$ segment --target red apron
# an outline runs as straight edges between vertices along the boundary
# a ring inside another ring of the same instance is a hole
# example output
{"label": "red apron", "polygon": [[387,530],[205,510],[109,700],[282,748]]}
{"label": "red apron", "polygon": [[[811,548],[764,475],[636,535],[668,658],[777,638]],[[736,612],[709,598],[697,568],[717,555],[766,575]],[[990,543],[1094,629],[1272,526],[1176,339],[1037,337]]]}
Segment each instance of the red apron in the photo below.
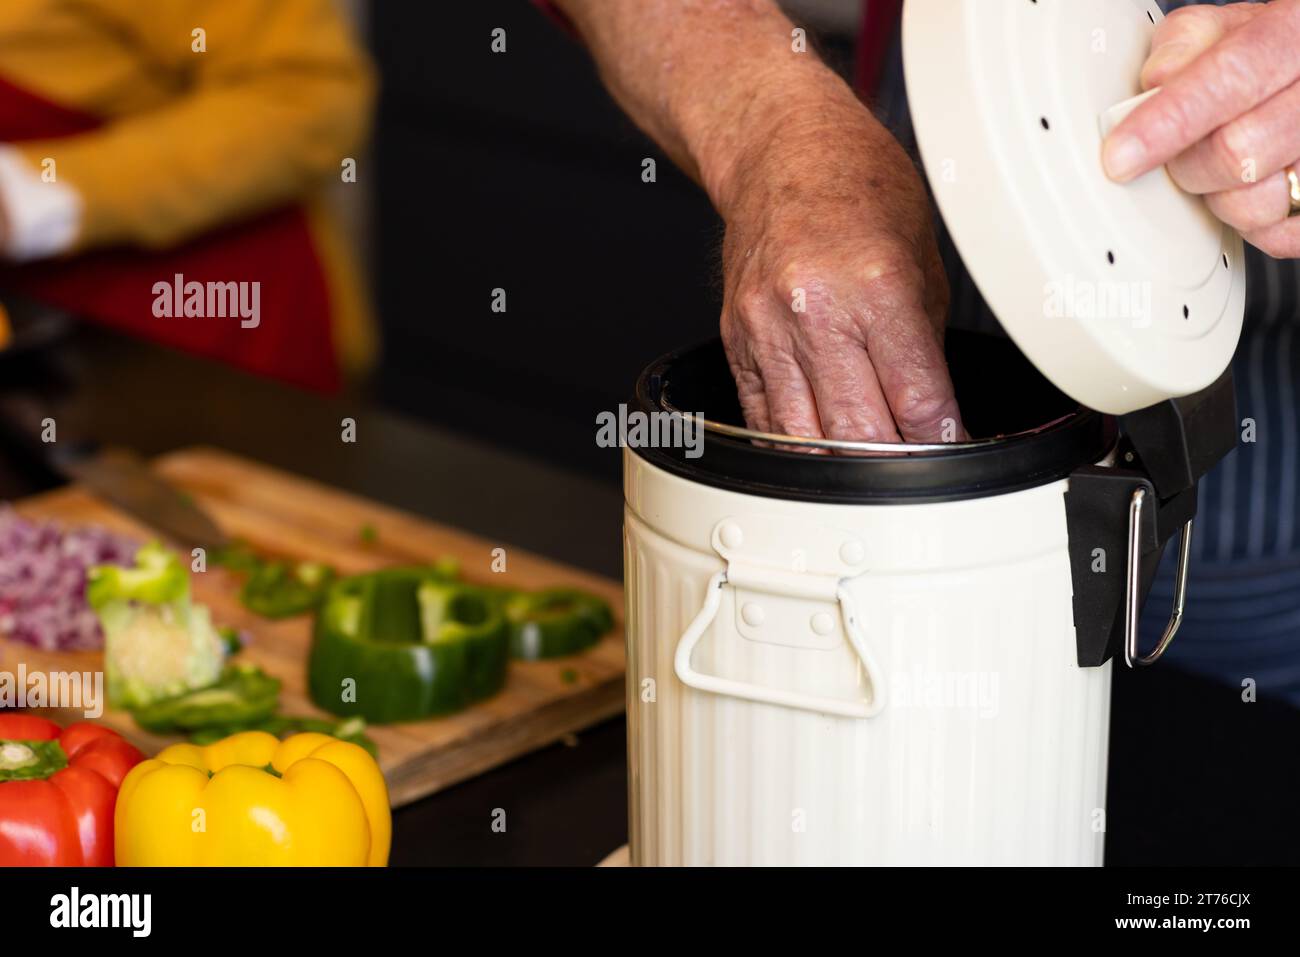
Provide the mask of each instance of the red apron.
{"label": "red apron", "polygon": [[[83,317],[156,342],[317,391],[336,391],[342,381],[332,342],[328,286],[302,208],[289,207],[221,228],[174,249],[155,251],[124,247],[0,269],[0,284]],[[255,328],[242,328],[240,318],[156,318],[154,284],[164,282],[171,286],[177,273],[187,282],[260,282],[260,324]],[[99,118],[52,103],[0,77],[0,142],[12,143],[75,136],[101,127]]]}

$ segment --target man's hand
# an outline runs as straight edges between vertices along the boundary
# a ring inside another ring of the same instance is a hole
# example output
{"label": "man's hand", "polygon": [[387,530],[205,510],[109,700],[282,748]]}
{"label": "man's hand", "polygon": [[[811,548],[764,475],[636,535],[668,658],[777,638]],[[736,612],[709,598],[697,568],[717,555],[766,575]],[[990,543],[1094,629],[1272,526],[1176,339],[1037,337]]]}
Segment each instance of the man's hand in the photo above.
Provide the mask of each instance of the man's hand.
{"label": "man's hand", "polygon": [[1123,183],[1165,164],[1175,181],[1186,191],[1205,196],[1210,209],[1221,219],[1239,230],[1247,241],[1276,258],[1300,258],[1300,219],[1290,217],[1292,188],[1286,171],[1300,162],[1300,0],[1274,0],[1269,4],[1233,3],[1222,7],[1194,6],[1174,11],[1159,27],[1141,80],[1145,89],[1162,86],[1162,91],[1135,111],[1110,134],[1102,156],[1110,176]]}
{"label": "man's hand", "polygon": [[795,435],[878,441],[949,441],[964,437],[941,345],[948,293],[933,233],[927,195],[909,158],[844,84],[795,38],[793,25],[770,0],[555,0],[585,39],[613,96],[679,165],[704,186],[725,221],[723,337],[748,423],[757,429]]}
{"label": "man's hand", "polygon": [[725,285],[722,334],[746,418],[753,428],[790,435],[885,442],[954,440],[964,437],[942,347],[948,292],[925,191],[906,153],[846,90],[829,89],[808,104],[776,115],[770,130],[756,130],[754,151],[741,154],[721,191],[719,206],[727,225],[724,253]]}

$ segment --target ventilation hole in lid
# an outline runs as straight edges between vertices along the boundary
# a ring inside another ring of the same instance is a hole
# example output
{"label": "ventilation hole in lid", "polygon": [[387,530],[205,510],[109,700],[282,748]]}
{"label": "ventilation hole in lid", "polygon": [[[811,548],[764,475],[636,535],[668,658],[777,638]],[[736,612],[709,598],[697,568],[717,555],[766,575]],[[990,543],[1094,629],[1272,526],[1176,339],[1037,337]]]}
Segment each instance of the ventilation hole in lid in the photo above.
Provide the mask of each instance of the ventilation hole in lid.
{"label": "ventilation hole in lid", "polygon": [[1225,269],[1230,268],[1230,261],[1227,253],[1224,253],[1222,258]]}
{"label": "ventilation hole in lid", "polygon": [[1043,117],[1039,120],[1044,130],[1050,130],[1051,128],[1049,120],[1045,117]]}
{"label": "ventilation hole in lid", "polygon": [[1185,319],[1190,319],[1190,310],[1188,306],[1184,304],[1183,310],[1183,314]]}
{"label": "ventilation hole in lid", "polygon": [[1154,25],[1156,21],[1153,14],[1148,10],[1148,17],[1152,24]]}
{"label": "ventilation hole in lid", "polygon": [[1109,264],[1114,265],[1116,260],[1115,255],[1112,251],[1107,251],[1107,258]]}

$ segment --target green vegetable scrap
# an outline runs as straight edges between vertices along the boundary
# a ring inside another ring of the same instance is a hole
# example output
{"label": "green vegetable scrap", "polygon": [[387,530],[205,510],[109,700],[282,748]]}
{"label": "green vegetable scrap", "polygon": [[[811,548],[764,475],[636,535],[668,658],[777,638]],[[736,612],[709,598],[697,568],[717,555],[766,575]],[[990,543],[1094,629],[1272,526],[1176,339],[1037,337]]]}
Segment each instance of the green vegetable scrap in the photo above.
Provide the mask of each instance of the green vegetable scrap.
{"label": "green vegetable scrap", "polygon": [[238,629],[228,626],[218,627],[218,632],[221,638],[225,652],[228,657],[233,656],[241,650],[244,644],[243,638]]}
{"label": "green vegetable scrap", "polygon": [[209,559],[212,564],[223,567],[235,572],[250,572],[254,570],[261,564],[261,560],[246,543],[236,542],[227,546],[212,550],[209,554]]}
{"label": "green vegetable scrap", "polygon": [[132,709],[213,684],[220,677],[226,644],[212,623],[209,609],[191,601],[189,574],[176,555],[155,542],[138,549],[134,567],[124,568],[113,565],[94,566],[88,573],[87,601],[97,614],[105,635],[105,669],[109,703],[116,707]]}
{"label": "green vegetable scrap", "polygon": [[266,562],[252,571],[241,589],[240,601],[250,610],[264,617],[278,619],[304,613],[317,607],[335,576],[334,569],[321,563],[303,562],[291,565],[283,562]]}
{"label": "green vegetable scrap", "polygon": [[321,562],[291,562],[265,559],[259,556],[245,543],[236,543],[213,553],[212,562],[246,577],[240,591],[240,601],[247,608],[262,617],[280,619],[312,611],[318,606],[336,575],[333,568]]}

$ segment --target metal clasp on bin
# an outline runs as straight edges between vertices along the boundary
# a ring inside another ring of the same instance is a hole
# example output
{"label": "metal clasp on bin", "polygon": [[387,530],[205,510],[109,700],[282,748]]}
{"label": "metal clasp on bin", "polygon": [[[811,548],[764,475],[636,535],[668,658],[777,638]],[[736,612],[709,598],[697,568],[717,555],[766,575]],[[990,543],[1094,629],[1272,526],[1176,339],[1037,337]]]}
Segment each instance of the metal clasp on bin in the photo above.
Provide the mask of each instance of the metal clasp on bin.
{"label": "metal clasp on bin", "polygon": [[1193,524],[1190,518],[1181,529],[1173,611],[1162,636],[1153,651],[1144,656],[1139,654],[1138,643],[1141,603],[1139,598],[1141,549],[1140,533],[1142,514],[1148,493],[1145,487],[1138,487],[1133,492],[1130,504],[1125,596],[1125,660],[1128,667],[1148,666],[1159,660],[1168,648],[1178,631],[1184,615]]}

